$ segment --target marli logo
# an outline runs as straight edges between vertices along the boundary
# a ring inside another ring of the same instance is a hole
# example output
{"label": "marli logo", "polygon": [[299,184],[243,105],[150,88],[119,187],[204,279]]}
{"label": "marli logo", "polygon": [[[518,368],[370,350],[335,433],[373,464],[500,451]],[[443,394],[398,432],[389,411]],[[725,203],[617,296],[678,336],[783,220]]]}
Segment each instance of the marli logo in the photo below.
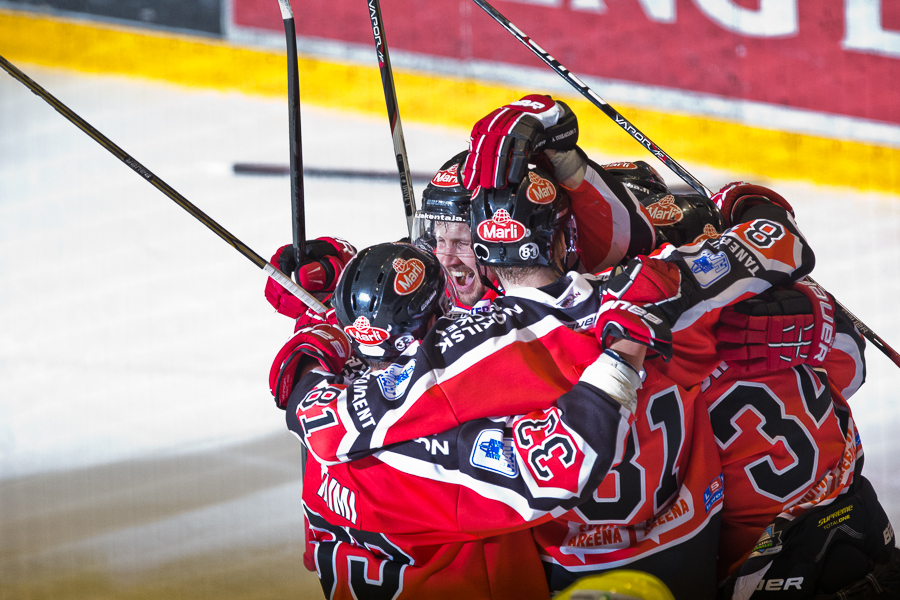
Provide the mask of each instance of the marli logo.
{"label": "marli logo", "polygon": [[415,258],[407,260],[400,258],[396,258],[392,264],[393,268],[397,273],[394,283],[394,292],[400,295],[406,295],[410,294],[420,287],[424,280],[425,264],[420,260]]}
{"label": "marli logo", "polygon": [[646,207],[650,214],[653,225],[659,227],[672,225],[682,220],[683,216],[683,212],[681,208],[675,204],[673,195],[666,195],[661,199]]}
{"label": "marli logo", "polygon": [[442,170],[437,173],[432,180],[432,184],[436,186],[450,188],[459,186],[458,175],[458,164],[454,164],[446,170]]}
{"label": "marli logo", "polygon": [[602,164],[602,168],[606,170],[611,169],[631,170],[635,170],[638,168],[637,165],[631,162],[615,162],[603,165]]}
{"label": "marli logo", "polygon": [[525,226],[521,223],[512,219],[507,210],[503,209],[499,209],[494,215],[491,220],[481,222],[477,228],[477,233],[480,238],[489,242],[515,242],[521,240],[525,235]]}
{"label": "marli logo", "polygon": [[530,172],[528,176],[530,182],[526,191],[526,196],[529,201],[538,204],[548,204],[554,201],[556,197],[556,191],[554,185],[548,180],[541,177],[534,172]]}
{"label": "marli logo", "polygon": [[721,235],[715,228],[712,224],[706,224],[703,229],[703,233],[699,235],[694,239],[692,243],[698,243],[710,239],[718,239]]}
{"label": "marli logo", "polygon": [[345,327],[344,330],[348,335],[363,345],[377,345],[388,339],[390,335],[386,330],[371,326],[369,321],[365,316],[361,316],[356,319],[353,325]]}

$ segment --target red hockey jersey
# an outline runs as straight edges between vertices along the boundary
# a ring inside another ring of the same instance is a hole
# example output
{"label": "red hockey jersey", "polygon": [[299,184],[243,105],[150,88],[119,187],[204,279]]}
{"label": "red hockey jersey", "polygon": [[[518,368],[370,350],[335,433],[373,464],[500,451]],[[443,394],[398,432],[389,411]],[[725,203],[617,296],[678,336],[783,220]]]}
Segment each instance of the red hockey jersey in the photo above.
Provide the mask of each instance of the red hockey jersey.
{"label": "red hockey jersey", "polygon": [[749,374],[721,364],[703,384],[703,399],[706,403],[722,462],[727,492],[722,515],[719,578],[732,574],[746,559],[766,529],[779,514],[790,519],[813,507],[828,504],[849,489],[855,478],[862,447],[846,398],[859,388],[864,378],[865,366],[863,355],[864,340],[842,310],[836,313],[836,342],[821,368],[811,368],[805,365],[791,369]]}
{"label": "red hockey jersey", "polygon": [[635,256],[650,253],[655,247],[655,231],[646,209],[614,178],[590,160],[587,165],[584,180],[576,189],[568,189],[577,235],[576,246],[583,270],[590,272],[598,272]]}

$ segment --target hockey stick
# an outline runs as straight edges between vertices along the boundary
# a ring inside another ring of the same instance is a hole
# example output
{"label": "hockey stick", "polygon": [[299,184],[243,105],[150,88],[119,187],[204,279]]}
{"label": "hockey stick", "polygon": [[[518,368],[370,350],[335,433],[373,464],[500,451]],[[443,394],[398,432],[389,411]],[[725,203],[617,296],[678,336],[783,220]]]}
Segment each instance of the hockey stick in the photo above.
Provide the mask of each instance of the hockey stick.
{"label": "hockey stick", "polygon": [[326,312],[326,308],[314,297],[294,283],[290,278],[270,264],[176,191],[118,146],[94,128],[60,101],[31,79],[2,56],[0,56],[0,66],[63,116],[143,178],[201,222],[239,252],[250,260],[312,309],[320,313]]}
{"label": "hockey stick", "polygon": [[[540,59],[614,121],[664,163],[684,181],[698,192],[707,197],[712,197],[711,191],[623,117],[593,91],[532,40],[485,0],[472,0],[490,16],[533,52]],[[900,368],[900,355],[835,298],[835,305],[843,310],[854,323],[861,333]]]}
{"label": "hockey stick", "polygon": [[284,24],[287,53],[287,69],[289,120],[291,198],[293,243],[296,265],[302,265],[305,258],[305,213],[303,175],[299,89],[299,80],[296,35],[292,10],[289,0],[278,0]]}
{"label": "hockey stick", "polygon": [[[867,339],[893,362],[900,368],[900,354],[886,343],[873,331],[867,326],[854,314],[835,299],[835,303],[838,308],[842,310],[853,323],[863,336]],[[812,278],[807,276],[807,279],[819,286]]]}
{"label": "hockey stick", "polygon": [[[397,175],[394,171],[384,171],[304,167],[303,172],[304,178],[364,179],[382,182],[391,182],[396,181]],[[236,175],[261,176],[290,176],[290,166],[282,164],[262,163],[249,163],[237,162],[232,164],[232,170]],[[433,179],[434,174],[422,172],[411,172],[411,181],[426,184]]]}
{"label": "hockey stick", "polygon": [[490,16],[533,52],[536,56],[555,71],[586,98],[661,161],[689,185],[699,193],[707,197],[711,197],[713,193],[670,156],[655,144],[651,140],[591,89],[517,27],[485,0],[472,0]]}
{"label": "hockey stick", "polygon": [[411,185],[411,177],[400,118],[394,82],[379,1],[375,0],[367,0],[370,18],[382,81],[386,104],[391,130],[394,151],[399,173],[401,188],[409,233],[411,238],[413,231],[413,223],[416,211],[415,197]]}

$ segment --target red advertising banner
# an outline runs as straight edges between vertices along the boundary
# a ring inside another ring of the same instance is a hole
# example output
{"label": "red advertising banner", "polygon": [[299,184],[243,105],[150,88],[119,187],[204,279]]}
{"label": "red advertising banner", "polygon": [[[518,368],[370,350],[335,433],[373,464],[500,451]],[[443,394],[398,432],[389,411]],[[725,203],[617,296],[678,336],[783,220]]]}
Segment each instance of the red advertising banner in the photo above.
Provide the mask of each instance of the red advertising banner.
{"label": "red advertising banner", "polygon": [[[491,4],[575,74],[657,86],[900,124],[900,2],[885,0],[495,0]],[[390,48],[459,60],[478,59],[514,65],[543,66],[533,55],[470,0],[380,0]],[[293,4],[298,35],[355,43],[373,44],[366,4],[360,0],[295,0]],[[282,24],[275,0],[233,0],[234,25],[283,32]]]}

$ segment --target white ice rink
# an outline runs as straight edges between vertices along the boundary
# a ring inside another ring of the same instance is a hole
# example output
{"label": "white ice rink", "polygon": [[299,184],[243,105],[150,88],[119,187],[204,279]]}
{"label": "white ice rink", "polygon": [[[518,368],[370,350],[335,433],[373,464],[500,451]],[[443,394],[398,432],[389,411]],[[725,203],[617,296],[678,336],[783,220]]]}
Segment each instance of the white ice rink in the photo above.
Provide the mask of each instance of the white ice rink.
{"label": "white ice rink", "polygon": [[[299,444],[288,434],[267,390],[270,361],[291,330],[291,322],[274,312],[263,298],[264,273],[8,75],[0,72],[0,572],[26,578],[39,563],[81,552],[110,570],[132,573],[219,549],[285,542],[297,550],[302,535],[298,483]],[[288,178],[234,176],[233,162],[287,163],[288,151],[286,102],[178,88],[161,84],[74,74],[19,64],[36,81],[264,258],[291,238]],[[900,276],[900,197],[755,179],[788,197],[818,257],[815,278],[887,341],[900,349]],[[307,237],[339,233],[360,247],[406,235],[398,184],[310,178],[306,180]],[[866,470],[896,526],[900,518],[900,370],[870,345],[868,381],[851,403],[863,437]],[[307,167],[392,170],[394,166],[387,121],[303,106],[303,157]],[[404,124],[412,171],[432,172],[465,145],[468,132]],[[62,524],[66,509],[75,517],[87,510],[96,524],[46,532],[50,512]],[[711,188],[744,176],[683,165]],[[141,512],[135,505],[174,504],[173,493],[193,498],[176,509]],[[67,473],[94,473],[89,482],[80,477],[77,491],[43,482],[64,481]],[[121,514],[123,502],[131,511],[110,525],[91,506],[108,506],[109,514]],[[634,156],[597,158],[650,160],[636,143]],[[219,460],[237,456],[220,477]],[[261,482],[254,472],[279,473]],[[679,183],[674,175],[663,172],[669,184]]]}

